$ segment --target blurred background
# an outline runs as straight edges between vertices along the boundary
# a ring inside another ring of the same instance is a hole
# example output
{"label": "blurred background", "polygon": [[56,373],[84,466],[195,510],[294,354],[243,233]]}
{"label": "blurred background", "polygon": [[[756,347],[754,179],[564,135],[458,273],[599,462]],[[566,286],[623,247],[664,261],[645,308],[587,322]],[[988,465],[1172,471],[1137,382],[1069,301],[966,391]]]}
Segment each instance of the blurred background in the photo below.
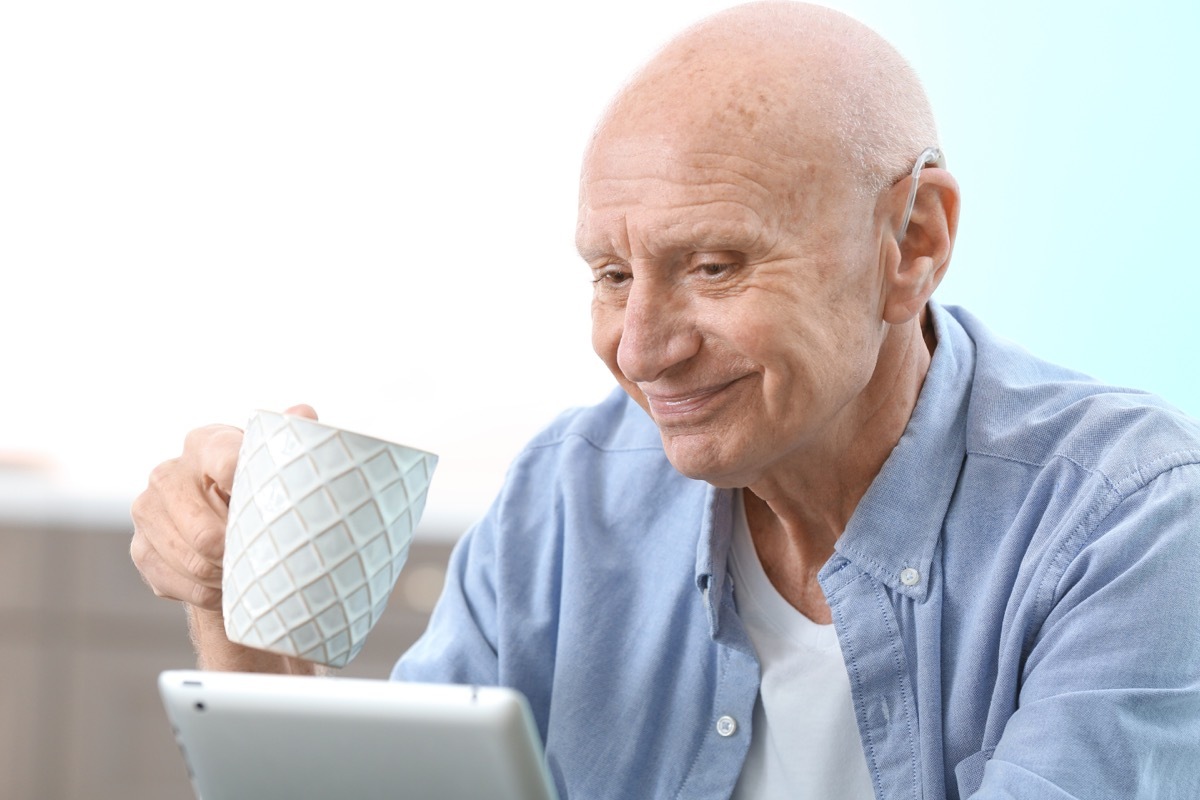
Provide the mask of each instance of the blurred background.
{"label": "blurred background", "polygon": [[[354,668],[379,677],[420,628],[440,585],[446,549],[486,507],[520,445],[563,408],[600,400],[613,382],[589,348],[588,273],[573,251],[578,158],[600,110],[632,70],[679,28],[731,2],[614,0],[601,3],[170,2],[42,2],[0,4],[0,678],[0,797],[187,797],[186,780],[152,686],[157,670],[191,663],[180,610],[142,588],[128,558],[128,505],[155,464],[178,453],[186,430],[212,421],[241,425],[252,410],[309,402],[331,423],[438,452],[442,457],[414,554],[385,624]],[[964,192],[963,216],[952,268],[938,298],[969,307],[999,332],[1034,352],[1113,382],[1155,391],[1192,414],[1200,414],[1200,384],[1193,375],[1200,282],[1193,243],[1200,169],[1195,133],[1200,5],[1182,0],[970,3],[947,0],[833,0],[895,43],[922,75],[939,119],[943,148]]]}

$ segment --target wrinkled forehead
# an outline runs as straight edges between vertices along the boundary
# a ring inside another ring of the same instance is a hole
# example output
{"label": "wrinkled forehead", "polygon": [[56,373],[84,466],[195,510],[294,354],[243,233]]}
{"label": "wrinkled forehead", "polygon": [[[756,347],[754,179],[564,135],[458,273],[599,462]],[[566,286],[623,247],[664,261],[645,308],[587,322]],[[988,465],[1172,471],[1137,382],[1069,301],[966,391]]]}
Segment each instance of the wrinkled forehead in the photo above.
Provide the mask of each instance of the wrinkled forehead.
{"label": "wrinkled forehead", "polygon": [[743,133],[703,130],[596,137],[586,156],[581,177],[577,244],[585,256],[595,237],[603,237],[605,229],[643,217],[659,225],[678,224],[698,228],[717,239],[750,229],[776,229],[816,218],[822,208],[828,207],[842,180],[842,169],[823,152],[796,147],[773,147],[754,136]]}
{"label": "wrinkled forehead", "polygon": [[581,176],[581,200],[593,198],[599,190],[653,183],[664,187],[703,184],[718,185],[729,181],[764,197],[791,190],[797,183],[810,183],[817,175],[817,165],[810,159],[790,157],[763,148],[754,139],[743,136],[673,136],[649,134],[599,140],[593,144],[584,160]]}

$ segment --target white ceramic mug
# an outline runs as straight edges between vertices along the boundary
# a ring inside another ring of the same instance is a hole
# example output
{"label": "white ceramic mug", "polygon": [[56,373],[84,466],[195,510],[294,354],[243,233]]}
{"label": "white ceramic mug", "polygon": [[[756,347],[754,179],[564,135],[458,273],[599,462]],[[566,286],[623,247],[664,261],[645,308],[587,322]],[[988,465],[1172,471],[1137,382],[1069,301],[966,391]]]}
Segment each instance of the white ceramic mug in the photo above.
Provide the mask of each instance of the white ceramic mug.
{"label": "white ceramic mug", "polygon": [[437,455],[354,433],[300,417],[257,410],[247,424],[232,488],[224,557],[223,608],[226,632],[232,642],[337,667],[344,666],[359,652],[368,634],[383,612],[407,555],[413,532],[422,513]]}

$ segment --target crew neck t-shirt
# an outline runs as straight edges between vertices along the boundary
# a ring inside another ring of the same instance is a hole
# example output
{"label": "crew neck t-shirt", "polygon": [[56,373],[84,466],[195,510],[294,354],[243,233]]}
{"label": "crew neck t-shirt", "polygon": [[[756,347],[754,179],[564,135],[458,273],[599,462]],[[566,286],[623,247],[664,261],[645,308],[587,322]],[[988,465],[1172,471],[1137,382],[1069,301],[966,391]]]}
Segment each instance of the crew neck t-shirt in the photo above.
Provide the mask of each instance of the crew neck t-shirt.
{"label": "crew neck t-shirt", "polygon": [[792,606],[772,585],[759,559],[748,526],[741,491],[735,497],[730,566],[736,608],[759,657],[762,674],[760,690],[754,709],[750,747],[732,800],[779,800],[805,797],[850,800],[875,798],[856,723],[849,678],[833,624],[817,624]]}

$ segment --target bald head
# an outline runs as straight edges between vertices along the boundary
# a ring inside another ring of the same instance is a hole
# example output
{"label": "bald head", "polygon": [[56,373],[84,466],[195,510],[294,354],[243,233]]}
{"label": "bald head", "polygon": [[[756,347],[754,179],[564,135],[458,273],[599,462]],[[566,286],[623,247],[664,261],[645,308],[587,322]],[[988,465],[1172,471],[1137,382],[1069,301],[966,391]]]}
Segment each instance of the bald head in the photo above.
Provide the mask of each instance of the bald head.
{"label": "bald head", "polygon": [[936,129],[927,98],[911,67],[890,44],[864,25],[834,10],[802,3],[764,2],[738,6],[708,18],[674,38],[636,75],[609,107],[597,130],[592,146],[611,138],[656,136],[666,138],[709,135],[725,141],[744,139],[788,157],[837,163],[839,170],[852,176],[854,193],[871,197],[907,173],[923,148],[937,144]]}
{"label": "bald head", "polygon": [[[823,476],[839,458],[851,462],[868,451],[866,471],[877,470],[875,443],[897,441],[915,402],[935,341],[923,325],[925,306],[949,263],[958,212],[958,185],[944,168],[928,168],[918,183],[905,176],[923,150],[937,142],[924,92],[903,59],[875,33],[841,14],[809,5],[774,2],[737,7],[704,21],[669,43],[620,93],[598,127],[582,167],[576,241],[593,277],[592,345],[625,390],[657,423],[668,459],[681,473],[726,487],[764,485],[772,494],[794,485],[795,470]],[[865,486],[858,476],[840,486]],[[911,218],[905,211],[914,186]]]}

